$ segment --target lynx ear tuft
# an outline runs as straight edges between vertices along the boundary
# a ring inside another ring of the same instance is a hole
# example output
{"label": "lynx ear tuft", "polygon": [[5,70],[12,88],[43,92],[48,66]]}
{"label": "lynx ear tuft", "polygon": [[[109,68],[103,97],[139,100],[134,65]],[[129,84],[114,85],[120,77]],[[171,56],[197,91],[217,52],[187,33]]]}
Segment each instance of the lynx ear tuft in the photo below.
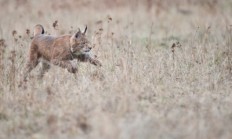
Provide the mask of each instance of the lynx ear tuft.
{"label": "lynx ear tuft", "polygon": [[84,35],[86,33],[87,29],[87,24],[83,33]]}

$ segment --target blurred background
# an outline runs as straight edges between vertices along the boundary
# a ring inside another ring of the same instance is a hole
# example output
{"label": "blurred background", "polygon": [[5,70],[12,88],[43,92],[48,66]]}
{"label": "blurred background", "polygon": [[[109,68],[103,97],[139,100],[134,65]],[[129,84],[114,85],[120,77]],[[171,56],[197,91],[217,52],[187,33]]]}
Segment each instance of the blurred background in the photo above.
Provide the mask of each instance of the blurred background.
{"label": "blurred background", "polygon": [[[220,139],[232,139],[232,133],[232,27],[232,0],[55,0],[0,0],[0,139],[17,138],[48,139],[52,138],[99,139],[152,139],[156,138],[171,139]],[[64,69],[51,65],[51,69],[45,75],[43,80],[36,79],[41,67],[39,66],[30,74],[26,88],[18,88],[28,57],[28,53],[33,36],[33,28],[37,23],[44,26],[46,34],[57,36],[65,34],[72,34],[79,29],[83,30],[86,24],[88,26],[87,35],[93,47],[92,54],[102,62],[102,68],[98,68],[86,63],[81,63],[77,65],[79,69],[78,78],[74,77]]]}

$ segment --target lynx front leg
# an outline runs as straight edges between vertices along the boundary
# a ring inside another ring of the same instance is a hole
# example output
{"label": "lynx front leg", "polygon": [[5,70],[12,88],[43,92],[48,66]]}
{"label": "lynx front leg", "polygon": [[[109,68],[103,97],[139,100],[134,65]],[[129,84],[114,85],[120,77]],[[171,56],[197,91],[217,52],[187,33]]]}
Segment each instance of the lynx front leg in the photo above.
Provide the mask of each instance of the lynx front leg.
{"label": "lynx front leg", "polygon": [[98,60],[91,57],[89,57],[89,62],[94,65],[97,66],[102,66],[101,62]]}
{"label": "lynx front leg", "polygon": [[78,60],[82,61],[83,62],[87,62],[87,61],[96,66],[102,66],[101,62],[96,59],[92,58],[89,54],[83,54],[78,56]]}
{"label": "lynx front leg", "polygon": [[59,66],[63,68],[65,68],[71,73],[75,73],[79,70],[75,67],[74,68],[70,61],[66,60],[62,60],[54,59],[55,60],[51,60],[51,63],[55,65]]}

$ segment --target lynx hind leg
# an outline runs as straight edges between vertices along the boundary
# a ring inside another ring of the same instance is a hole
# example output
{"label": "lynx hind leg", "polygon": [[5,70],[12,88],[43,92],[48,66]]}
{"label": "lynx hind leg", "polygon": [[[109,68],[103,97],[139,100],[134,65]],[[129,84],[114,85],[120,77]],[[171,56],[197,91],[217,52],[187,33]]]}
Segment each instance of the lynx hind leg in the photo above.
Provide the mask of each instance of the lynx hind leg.
{"label": "lynx hind leg", "polygon": [[25,81],[31,71],[38,65],[39,61],[38,60],[38,56],[35,54],[32,59],[31,57],[30,59],[26,66],[24,74],[24,79]]}
{"label": "lynx hind leg", "polygon": [[39,62],[38,59],[33,59],[33,61],[29,60],[29,61],[26,65],[24,69],[23,76],[21,80],[20,79],[19,87],[20,87],[24,86],[25,89],[25,84],[27,82],[27,78],[32,70],[37,66]]}
{"label": "lynx hind leg", "polygon": [[23,73],[23,74],[20,80],[18,87],[21,87],[26,88],[26,86],[27,78],[32,69],[33,69],[30,63],[28,62],[25,67]]}
{"label": "lynx hind leg", "polygon": [[50,70],[50,65],[46,62],[41,62],[42,65],[40,69],[40,74],[39,72],[38,78],[41,79],[43,78],[45,73],[48,72],[49,68]]}
{"label": "lynx hind leg", "polygon": [[24,84],[27,80],[27,78],[30,72],[38,65],[39,61],[38,58],[39,60],[39,56],[37,50],[37,46],[32,44],[30,48],[29,60],[28,61],[24,69],[23,73],[23,77],[22,78],[24,79],[21,79],[19,87],[23,82]]}

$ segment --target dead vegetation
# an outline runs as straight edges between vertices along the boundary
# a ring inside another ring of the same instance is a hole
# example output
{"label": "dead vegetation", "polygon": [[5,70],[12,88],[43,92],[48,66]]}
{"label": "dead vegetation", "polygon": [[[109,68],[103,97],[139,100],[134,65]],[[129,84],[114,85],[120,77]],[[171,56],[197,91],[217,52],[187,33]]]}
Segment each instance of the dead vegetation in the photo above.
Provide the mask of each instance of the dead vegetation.
{"label": "dead vegetation", "polygon": [[[145,1],[131,0],[127,1],[121,0],[109,0],[65,1],[59,0],[55,3],[51,1],[37,1],[19,0],[15,1],[1,0],[0,18],[5,20],[0,20],[0,138],[31,138],[35,139],[66,138],[129,139],[127,138],[142,139],[164,138],[215,139],[221,138],[228,139],[232,137],[232,53],[231,2],[224,0],[175,0],[171,2],[167,0],[149,0]],[[28,50],[33,34],[32,30],[35,24],[43,24],[46,29],[46,34],[62,35],[72,33],[87,25],[89,30],[87,35],[93,46],[92,53],[102,61],[102,68],[98,69],[88,64],[77,63],[80,69],[77,79],[63,69],[52,66],[49,72],[45,74],[43,81],[37,78],[39,67],[30,74],[28,85],[26,89],[18,87],[27,59]]]}

